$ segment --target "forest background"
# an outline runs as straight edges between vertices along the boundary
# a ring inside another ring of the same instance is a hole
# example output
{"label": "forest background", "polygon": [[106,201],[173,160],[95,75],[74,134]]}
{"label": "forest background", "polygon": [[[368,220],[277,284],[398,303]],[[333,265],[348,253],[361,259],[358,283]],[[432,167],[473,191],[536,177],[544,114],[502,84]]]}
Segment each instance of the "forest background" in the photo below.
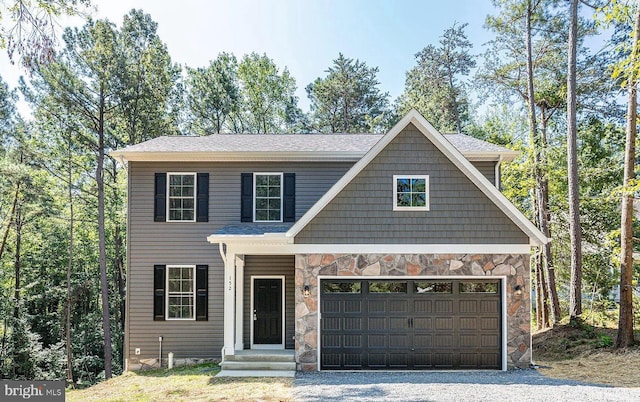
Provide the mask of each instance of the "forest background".
{"label": "forest background", "polygon": [[[481,54],[475,53],[464,22],[453,22],[434,43],[425,43],[405,77],[404,91],[394,99],[381,89],[378,67],[341,53],[327,63],[323,76],[303,84],[309,108],[302,110],[295,76],[264,53],[220,53],[204,66],[177,65],[173,60],[152,16],[134,8],[119,21],[89,18],[81,28],[65,28],[58,44],[55,20],[58,15],[83,13],[90,0],[19,0],[2,3],[2,18],[10,23],[0,37],[10,59],[26,71],[17,88],[0,83],[0,378],[27,379],[66,379],[71,384],[91,384],[122,372],[126,289],[126,168],[108,155],[110,151],[163,135],[209,135],[217,133],[335,133],[384,132],[414,107],[441,132],[461,132],[522,152],[517,160],[503,166],[502,192],[553,240],[532,255],[532,288],[535,292],[534,323],[540,330],[566,319],[576,323],[599,312],[614,315],[620,326],[614,346],[627,347],[634,343],[633,327],[640,322],[638,295],[633,297],[639,271],[633,260],[633,239],[637,238],[635,161],[639,14],[635,1],[523,0],[493,0],[494,12],[486,18],[484,27],[494,35]],[[18,94],[29,104],[28,117],[18,110]]]}

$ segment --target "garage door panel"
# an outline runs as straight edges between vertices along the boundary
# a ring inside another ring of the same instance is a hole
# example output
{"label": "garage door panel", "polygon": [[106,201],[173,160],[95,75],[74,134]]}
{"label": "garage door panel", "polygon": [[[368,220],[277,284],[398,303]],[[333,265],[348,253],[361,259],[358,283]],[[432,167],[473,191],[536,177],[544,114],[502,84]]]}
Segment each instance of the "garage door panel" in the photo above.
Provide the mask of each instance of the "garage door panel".
{"label": "garage door panel", "polygon": [[343,344],[342,339],[343,339],[343,335],[337,334],[323,334],[321,338],[322,338],[322,344],[324,348],[341,348]]}
{"label": "garage door panel", "polygon": [[496,334],[484,334],[479,337],[480,341],[480,346],[483,348],[498,348],[500,345],[500,336]]}
{"label": "garage door panel", "polygon": [[371,331],[388,331],[388,318],[386,317],[369,317],[368,321],[368,325],[367,328]]}
{"label": "garage door panel", "polygon": [[416,331],[425,330],[429,330],[433,329],[433,321],[431,317],[415,317],[413,323],[413,327]]}
{"label": "garage door panel", "polygon": [[474,334],[460,334],[458,338],[459,340],[459,345],[461,349],[466,348],[476,348],[480,347],[480,339]]}
{"label": "garage door panel", "polygon": [[434,303],[434,311],[432,311],[436,314],[452,314],[453,312],[453,300],[436,300]]}
{"label": "garage door panel", "polygon": [[494,368],[500,365],[500,354],[498,353],[480,353],[481,360],[480,365],[481,368]]}
{"label": "garage door panel", "polygon": [[347,331],[360,331],[363,329],[362,326],[362,318],[360,317],[347,317],[343,318],[344,325],[344,329]]}
{"label": "garage door panel", "polygon": [[433,311],[433,301],[431,300],[422,300],[414,299],[413,302],[413,311],[416,313],[432,313]]}
{"label": "garage door panel", "polygon": [[430,334],[417,334],[415,335],[414,336],[413,342],[415,349],[422,348],[428,349],[433,347],[433,336]]}
{"label": "garage door panel", "polygon": [[481,330],[488,331],[495,331],[495,329],[500,327],[500,321],[498,317],[480,317],[479,320],[479,327],[477,327]]}
{"label": "garage door panel", "polygon": [[435,320],[435,324],[434,329],[437,331],[448,331],[453,330],[453,327],[454,321],[452,317],[437,317]]}
{"label": "garage door panel", "polygon": [[432,368],[434,364],[433,365],[432,353],[423,353],[417,352],[413,354],[414,362],[414,368],[421,368],[423,369]]}
{"label": "garage door panel", "polygon": [[390,300],[389,302],[388,300],[388,305],[386,310],[387,312],[396,313],[406,313],[408,310],[408,301],[406,300]]}
{"label": "garage door panel", "polygon": [[346,300],[342,303],[344,303],[344,312],[347,313],[362,313],[362,304],[363,304],[361,300]]}
{"label": "garage door panel", "polygon": [[405,334],[392,334],[388,336],[389,338],[389,348],[403,348],[407,350],[410,348],[409,337],[409,335]]}
{"label": "garage door panel", "polygon": [[328,314],[333,313],[341,313],[342,311],[342,306],[343,302],[339,300],[323,300],[322,303],[322,310],[323,312]]}
{"label": "garage door panel", "polygon": [[502,336],[501,331],[501,301],[499,280],[394,280],[390,281],[365,279],[323,280],[333,282],[320,288],[332,290],[321,295],[321,369],[500,369],[502,360],[501,355]]}
{"label": "garage door panel", "polygon": [[433,362],[433,367],[443,369],[446,368],[452,368],[454,365],[454,352],[439,352],[433,354],[434,361]]}
{"label": "garage door panel", "polygon": [[477,300],[460,300],[459,303],[459,312],[463,314],[476,313],[478,312],[478,304]]}
{"label": "garage door panel", "polygon": [[476,317],[459,317],[459,327],[461,331],[470,330],[474,330],[478,328],[478,321]]}
{"label": "garage door panel", "polygon": [[400,369],[409,367],[409,357],[407,353],[389,353],[388,359],[390,368]]}
{"label": "garage door panel", "polygon": [[403,316],[401,317],[393,317],[389,318],[389,327],[390,331],[405,331],[408,327],[409,317],[405,317]]}
{"label": "garage door panel", "polygon": [[437,348],[450,348],[454,346],[454,339],[453,334],[436,334],[434,337],[434,347]]}
{"label": "garage door panel", "polygon": [[386,309],[386,300],[382,299],[378,299],[376,300],[368,300],[368,310],[369,314],[381,313],[385,313]]}
{"label": "garage door panel", "polygon": [[388,341],[387,343],[388,338],[386,334],[369,334],[368,339],[368,345],[370,349],[378,348],[379,349],[387,349],[388,347]]}
{"label": "garage door panel", "polygon": [[342,325],[342,319],[339,317],[330,317],[325,315],[321,321],[322,325],[321,326],[322,331],[323,329],[323,333],[326,333],[328,331],[339,331],[343,330]]}
{"label": "garage door panel", "polygon": [[373,368],[387,368],[388,364],[387,355],[387,353],[379,353],[373,352],[368,354],[368,367]]}
{"label": "garage door panel", "polygon": [[362,353],[346,353],[344,356],[344,364],[345,368],[360,369],[363,365],[363,357]]}
{"label": "garage door panel", "polygon": [[498,300],[480,300],[479,305],[479,312],[483,314],[495,314],[499,313],[500,309],[500,301]]}

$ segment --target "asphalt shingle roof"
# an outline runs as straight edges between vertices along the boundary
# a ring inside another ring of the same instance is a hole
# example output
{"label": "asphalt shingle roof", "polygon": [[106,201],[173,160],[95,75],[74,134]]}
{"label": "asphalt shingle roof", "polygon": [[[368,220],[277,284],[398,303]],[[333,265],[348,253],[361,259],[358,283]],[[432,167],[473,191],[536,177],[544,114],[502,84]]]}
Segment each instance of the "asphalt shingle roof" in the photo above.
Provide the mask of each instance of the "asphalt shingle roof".
{"label": "asphalt shingle roof", "polygon": [[[225,153],[296,152],[343,152],[364,154],[376,144],[383,136],[382,134],[215,134],[208,136],[199,137],[191,136],[163,136],[141,143],[127,147],[115,152],[126,155],[128,153],[205,153],[209,152],[218,153]],[[484,152],[493,153],[507,153],[512,152],[506,148],[462,134],[445,134],[445,138],[451,142],[462,153]]]}
{"label": "asphalt shingle roof", "polygon": [[283,233],[287,232],[293,223],[289,224],[280,224],[258,225],[250,223],[244,224],[232,224],[225,226],[214,233],[214,235],[261,235],[267,233]]}
{"label": "asphalt shingle roof", "polygon": [[297,152],[314,151],[321,152],[325,151],[362,152],[368,151],[382,136],[377,134],[215,134],[202,137],[186,136],[163,136],[138,144],[124,148],[121,152]]}

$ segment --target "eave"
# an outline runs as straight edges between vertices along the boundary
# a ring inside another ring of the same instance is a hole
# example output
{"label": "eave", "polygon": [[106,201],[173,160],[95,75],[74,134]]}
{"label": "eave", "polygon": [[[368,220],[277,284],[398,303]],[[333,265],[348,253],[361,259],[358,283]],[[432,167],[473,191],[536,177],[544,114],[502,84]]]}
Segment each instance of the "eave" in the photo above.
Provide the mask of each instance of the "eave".
{"label": "eave", "polygon": [[[299,152],[125,152],[116,150],[109,153],[110,156],[120,161],[147,162],[283,162],[311,162],[315,161],[332,162],[358,162],[367,152],[311,151]],[[520,154],[516,151],[504,152],[478,152],[472,151],[462,153],[470,161],[512,161]]]}
{"label": "eave", "polygon": [[332,162],[354,162],[360,159],[364,154],[363,152],[341,152],[337,151],[325,152],[311,152],[307,151],[303,152],[124,152],[116,150],[111,152],[110,156],[121,161],[168,162],[268,162],[272,161],[305,162],[321,161]]}

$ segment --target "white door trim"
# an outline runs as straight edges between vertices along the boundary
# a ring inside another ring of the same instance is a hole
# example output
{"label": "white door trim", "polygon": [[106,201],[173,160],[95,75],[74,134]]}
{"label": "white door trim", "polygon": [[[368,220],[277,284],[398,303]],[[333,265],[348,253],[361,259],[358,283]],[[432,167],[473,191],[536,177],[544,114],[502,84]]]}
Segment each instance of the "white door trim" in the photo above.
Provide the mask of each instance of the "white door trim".
{"label": "white door trim", "polygon": [[[250,309],[249,313],[250,329],[250,349],[285,349],[285,299],[285,275],[251,275],[250,280],[251,295],[250,296]],[[282,283],[281,289],[282,297],[281,305],[282,309],[281,313],[282,317],[282,327],[281,332],[282,336],[280,344],[254,344],[254,322],[253,318],[254,306],[254,295],[255,279],[280,279]]]}

